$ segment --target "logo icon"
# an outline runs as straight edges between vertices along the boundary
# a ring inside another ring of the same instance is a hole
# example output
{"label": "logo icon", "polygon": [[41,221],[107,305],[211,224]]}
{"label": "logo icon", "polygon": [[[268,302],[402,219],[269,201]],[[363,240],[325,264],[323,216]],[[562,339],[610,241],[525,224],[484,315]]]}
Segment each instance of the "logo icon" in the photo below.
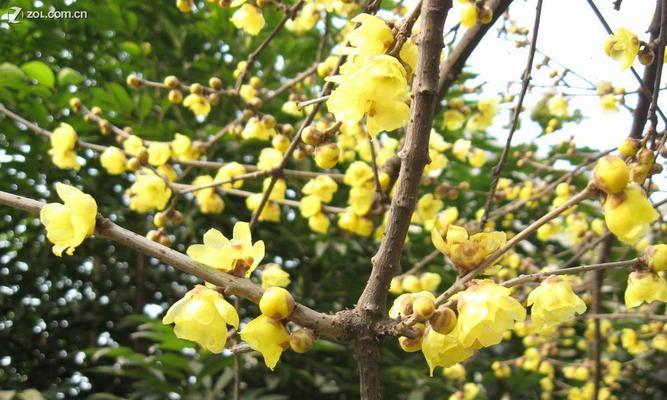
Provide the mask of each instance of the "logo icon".
{"label": "logo icon", "polygon": [[21,22],[17,19],[21,13],[22,9],[23,8],[14,6],[9,8],[8,11],[4,10],[2,11],[6,11],[0,16],[0,22],[6,22],[9,24],[15,24]]}

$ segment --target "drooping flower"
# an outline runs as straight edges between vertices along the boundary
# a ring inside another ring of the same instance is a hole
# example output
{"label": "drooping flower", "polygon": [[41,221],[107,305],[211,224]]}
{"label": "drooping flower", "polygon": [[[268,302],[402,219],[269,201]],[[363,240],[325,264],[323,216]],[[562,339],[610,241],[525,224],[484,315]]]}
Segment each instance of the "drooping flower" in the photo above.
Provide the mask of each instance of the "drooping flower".
{"label": "drooping flower", "polygon": [[216,229],[209,229],[204,235],[203,240],[203,244],[197,244],[189,246],[187,250],[187,254],[196,261],[215,269],[220,269],[226,272],[237,276],[248,277],[265,256],[264,242],[260,240],[253,244],[249,224],[245,222],[237,222],[234,227],[233,232],[233,236],[231,240],[225,237],[221,232]]}
{"label": "drooping flower", "polygon": [[242,179],[236,180],[232,183],[228,181],[231,181],[233,179],[246,174],[246,169],[243,165],[236,162],[233,162],[226,164],[219,169],[215,177],[215,182],[228,182],[221,185],[223,189],[240,189],[243,185],[244,181]]}
{"label": "drooping flower", "polygon": [[608,193],[618,193],[624,190],[630,180],[630,170],[628,166],[620,157],[608,155],[600,159],[596,164],[593,173],[594,181],[598,187]]}
{"label": "drooping flower", "polygon": [[605,221],[609,230],[621,241],[628,244],[635,244],[645,235],[649,228],[649,225],[660,216],[646,197],[641,187],[635,183],[630,183],[621,193],[608,195],[603,207],[604,211]]}
{"label": "drooping flower", "polygon": [[645,251],[645,256],[648,266],[654,271],[659,272],[667,270],[667,244],[656,244],[658,245],[649,246]]}
{"label": "drooping flower", "polygon": [[78,138],[76,131],[68,123],[61,123],[59,127],[55,129],[50,137],[51,149],[48,151],[52,158],[53,163],[59,168],[64,169],[73,169],[77,171],[81,168],[77,160],[75,151],[74,151]]}
{"label": "drooping flower", "polygon": [[172,192],[163,179],[148,169],[144,169],[136,174],[136,180],[132,186],[126,191],[130,198],[130,209],[140,213],[144,213],[153,210],[163,210],[171,196]]}
{"label": "drooping flower", "polygon": [[84,239],[94,233],[97,210],[97,205],[93,197],[80,191],[75,187],[56,182],[56,192],[64,204],[58,203],[48,203],[40,210],[40,221],[45,226],[47,233],[47,239],[54,244],[52,250],[55,255],[61,257],[64,250],[68,255],[72,255],[76,247],[82,243]]}
{"label": "drooping flower", "polygon": [[385,54],[391,47],[394,41],[394,36],[391,29],[384,20],[376,16],[368,14],[362,13],[353,18],[351,22],[360,25],[348,34],[347,38],[351,46],[355,47],[355,54],[362,56],[371,56]]}
{"label": "drooping flower", "polygon": [[266,289],[273,286],[280,287],[287,287],[290,282],[290,277],[289,273],[285,271],[281,268],[279,264],[273,263],[265,265],[261,273],[261,282],[262,288]]}
{"label": "drooping flower", "polygon": [[504,232],[482,232],[469,236],[467,230],[463,227],[450,224],[444,240],[436,228],[431,230],[432,241],[436,248],[448,257],[451,262],[458,268],[462,275],[475,268],[488,256],[505,244],[506,240],[506,236]]}
{"label": "drooping flower", "polygon": [[488,280],[475,280],[469,288],[454,296],[458,302],[458,320],[459,340],[465,348],[487,347],[500,343],[506,331],[510,330],[517,321],[521,322],[525,320],[526,311],[517,300],[510,296],[510,289]]}
{"label": "drooping flower", "polygon": [[253,36],[257,35],[265,25],[265,20],[261,11],[261,10],[253,5],[246,3],[236,10],[230,19],[234,26],[245,31],[247,33]]}
{"label": "drooping flower", "polygon": [[154,166],[158,167],[164,164],[168,161],[171,156],[171,148],[169,143],[157,142],[152,142],[148,148],[148,163]]}
{"label": "drooping flower", "polygon": [[536,329],[540,329],[542,327],[549,328],[574,319],[575,313],[578,314],[585,312],[586,308],[584,301],[575,294],[571,286],[567,280],[558,276],[552,276],[544,281],[541,285],[531,291],[527,299],[527,305],[532,305],[531,312],[532,321]]}
{"label": "drooping flower", "polygon": [[261,353],[264,359],[265,365],[273,371],[282,353],[289,345],[289,335],[282,322],[274,320],[264,315],[260,315],[245,326],[240,333],[241,339],[245,341],[252,349]]}
{"label": "drooping flower", "polygon": [[239,325],[239,317],[235,308],[217,291],[202,285],[196,285],[193,289],[186,293],[184,297],[172,305],[162,319],[163,324],[175,323],[174,332],[179,338],[196,342],[213,353],[221,353],[224,349],[227,337],[227,324],[237,329]]}
{"label": "drooping flower", "polygon": [[618,28],[616,33],[609,36],[604,43],[604,48],[605,52],[608,56],[621,63],[622,69],[627,69],[632,65],[639,51],[640,42],[636,35],[630,31],[624,28]]}
{"label": "drooping flower", "polygon": [[628,284],[625,293],[625,304],[627,308],[633,308],[645,303],[649,303],[656,301],[667,302],[667,281],[660,275],[650,272],[640,272],[636,271],[629,274],[628,279]]}
{"label": "drooping flower", "polygon": [[211,109],[211,106],[208,100],[205,96],[199,94],[191,93],[185,98],[182,105],[188,108],[197,116],[206,117],[209,113]]}
{"label": "drooping flower", "polygon": [[323,234],[327,233],[330,226],[330,219],[324,212],[320,212],[308,218],[308,224],[310,229],[315,232]]}
{"label": "drooping flower", "polygon": [[100,156],[100,162],[102,166],[109,174],[114,175],[119,175],[123,173],[127,170],[127,160],[124,154],[121,150],[116,147],[111,146],[106,149]]}
{"label": "drooping flower", "polygon": [[344,183],[349,186],[353,187],[360,186],[364,184],[373,178],[373,169],[369,165],[362,161],[355,161],[349,165],[345,173],[344,178]]}
{"label": "drooping flower", "polygon": [[472,348],[463,346],[459,340],[460,333],[458,327],[445,336],[427,327],[421,343],[421,349],[429,367],[431,377],[436,367],[440,366],[446,368],[450,367],[472,356],[474,352]]}
{"label": "drooping flower", "polygon": [[307,182],[302,189],[302,192],[307,195],[313,195],[320,199],[320,201],[326,203],[330,202],[333,198],[334,193],[338,190],[338,185],[332,178],[327,175],[320,175],[315,178]]}
{"label": "drooping flower", "polygon": [[132,156],[139,156],[145,148],[142,139],[135,135],[131,135],[125,139],[122,144],[124,151],[128,154]]}
{"label": "drooping flower", "polygon": [[194,195],[200,208],[200,211],[204,214],[208,214],[219,213],[223,211],[225,206],[224,202],[213,186],[209,186],[215,182],[212,177],[208,175],[203,175],[193,179],[193,185],[197,187],[207,186],[206,188],[195,191]]}
{"label": "drooping flower", "polygon": [[187,136],[176,132],[174,140],[170,143],[171,149],[172,154],[174,158],[181,161],[185,161],[196,160],[199,156],[199,150],[193,145],[192,140]]}

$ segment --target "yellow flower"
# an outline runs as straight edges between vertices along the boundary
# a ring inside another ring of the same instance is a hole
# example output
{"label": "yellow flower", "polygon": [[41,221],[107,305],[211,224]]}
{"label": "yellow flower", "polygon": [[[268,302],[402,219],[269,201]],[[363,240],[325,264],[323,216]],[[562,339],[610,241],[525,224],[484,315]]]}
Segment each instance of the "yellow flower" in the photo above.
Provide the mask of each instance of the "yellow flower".
{"label": "yellow flower", "polygon": [[322,212],[320,212],[308,218],[308,224],[310,229],[315,232],[323,234],[327,233],[330,226],[330,221],[327,215]]}
{"label": "yellow flower", "polygon": [[460,363],[456,363],[450,367],[444,368],[442,374],[446,377],[455,380],[464,381],[466,376],[466,371],[464,366]]}
{"label": "yellow flower", "polygon": [[425,272],[420,275],[419,280],[421,287],[426,291],[435,292],[442,280],[441,276],[439,274],[431,272]]}
{"label": "yellow flower", "polygon": [[640,43],[636,35],[630,31],[624,28],[618,28],[616,33],[609,36],[604,43],[604,50],[607,55],[617,61],[621,62],[622,69],[627,69],[632,65],[639,51]]}
{"label": "yellow flower", "polygon": [[635,244],[645,235],[649,228],[649,225],[660,216],[647,199],[641,187],[635,183],[631,183],[621,193],[614,195],[609,195],[604,203],[604,211],[605,221],[609,230],[621,241],[628,244]]}
{"label": "yellow flower", "polygon": [[651,346],[655,349],[665,352],[667,352],[667,335],[665,334],[659,334],[655,336],[651,342]]}
{"label": "yellow flower", "polygon": [[176,180],[177,176],[175,171],[171,165],[167,164],[163,164],[157,168],[157,171],[159,175],[164,177],[170,182],[172,182]]}
{"label": "yellow flower", "polygon": [[[264,208],[259,216],[258,220],[261,221],[280,222],[280,208],[278,204],[273,202],[268,202]],[[262,193],[257,193],[250,196],[246,199],[246,204],[247,208],[251,211],[255,211],[258,207],[262,199],[263,195]],[[272,194],[275,193],[275,188],[272,192]]]}
{"label": "yellow flower", "polygon": [[465,121],[465,116],[460,112],[456,110],[449,110],[444,113],[443,122],[444,127],[449,131],[454,131],[460,129],[463,125]]}
{"label": "yellow flower", "polygon": [[119,149],[115,147],[108,147],[100,156],[100,162],[102,166],[109,174],[113,175],[117,175],[121,174],[126,171],[127,167],[127,161],[125,156],[123,152]]}
{"label": "yellow flower", "polygon": [[459,139],[453,144],[452,151],[453,155],[459,160],[464,161],[468,155],[471,148],[471,142],[467,140],[463,139]]}
{"label": "yellow flower", "polygon": [[618,106],[617,105],[617,100],[615,96],[611,94],[609,94],[601,97],[600,101],[600,105],[603,111],[608,112],[618,112],[619,110]]}
{"label": "yellow flower", "polygon": [[179,160],[184,161],[196,160],[199,156],[199,150],[192,145],[192,140],[187,136],[179,133],[175,133],[175,138],[170,144],[172,153],[175,159]]}
{"label": "yellow flower", "polygon": [[194,260],[212,268],[219,269],[236,276],[248,277],[261,261],[264,257],[265,253],[264,242],[260,240],[253,244],[249,224],[245,222],[237,222],[234,227],[232,240],[228,239],[217,229],[210,229],[204,234],[203,243],[189,246],[186,253]]}
{"label": "yellow flower", "polygon": [[517,300],[511,297],[510,290],[489,280],[475,280],[472,286],[455,296],[458,301],[457,307],[459,315],[458,320],[459,340],[463,346],[467,348],[483,346],[487,347],[500,343],[505,332],[511,329],[516,321],[523,322],[526,316],[526,311]]}
{"label": "yellow flower", "polygon": [[477,168],[481,167],[485,164],[487,159],[487,155],[485,151],[480,149],[476,149],[472,151],[471,151],[468,157],[468,161],[471,166]]}
{"label": "yellow flower", "polygon": [[554,326],[574,319],[574,315],[583,313],[587,309],[584,301],[575,294],[566,278],[556,276],[552,276],[544,281],[541,285],[531,291],[527,299],[527,305],[532,305],[531,312],[532,321],[536,329],[546,328],[550,328]]}
{"label": "yellow flower", "polygon": [[269,147],[263,149],[260,153],[257,164],[258,169],[263,170],[270,170],[277,167],[281,164],[283,157],[282,153],[279,150]]}
{"label": "yellow flower", "polygon": [[262,288],[267,289],[274,286],[277,287],[287,287],[290,282],[290,277],[289,273],[283,270],[278,264],[274,263],[266,264],[261,274],[261,282]]}
{"label": "yellow flower", "polygon": [[362,13],[351,19],[352,23],[360,25],[347,36],[349,42],[356,50],[356,54],[363,57],[385,54],[391,47],[394,41],[394,36],[391,29],[381,18],[373,15]]}
{"label": "yellow flower", "polygon": [[131,135],[123,141],[123,148],[126,153],[132,156],[138,156],[145,148],[142,139],[135,135]]}
{"label": "yellow flower", "polygon": [[97,204],[91,196],[82,192],[74,187],[60,183],[56,183],[56,192],[64,204],[56,203],[48,203],[40,210],[40,221],[45,226],[47,233],[47,239],[54,244],[52,250],[54,254],[60,257],[65,250],[68,255],[72,255],[76,247],[82,243],[84,239],[94,233],[97,213]]}
{"label": "yellow flower", "polygon": [[609,155],[602,158],[597,162],[593,172],[594,181],[598,187],[608,193],[618,193],[624,190],[630,180],[630,170],[627,164],[619,157]]}
{"label": "yellow flower", "polygon": [[193,4],[193,0],[176,0],[176,6],[179,10],[180,11],[184,13],[190,12],[192,9]]}
{"label": "yellow flower", "polygon": [[197,94],[192,93],[185,98],[182,105],[188,108],[197,116],[206,117],[209,113],[211,109],[211,105],[205,96]]}
{"label": "yellow flower", "polygon": [[627,308],[633,308],[645,303],[649,303],[656,301],[667,302],[667,281],[660,275],[650,272],[641,272],[635,271],[630,274],[628,278],[628,284],[625,293],[625,304]]}
{"label": "yellow flower", "polygon": [[265,20],[261,11],[255,6],[248,4],[243,4],[240,8],[235,11],[230,20],[236,28],[242,29],[247,33],[254,36],[258,34],[265,25]]}
{"label": "yellow flower", "polygon": [[371,210],[375,196],[374,183],[369,182],[362,186],[356,186],[351,189],[349,195],[348,203],[354,213],[360,216],[365,216]]}
{"label": "yellow flower", "polygon": [[403,126],[408,122],[409,114],[409,108],[406,102],[409,96],[409,88],[406,77],[406,71],[396,58],[386,55],[378,55],[356,62],[348,61],[349,68],[343,69],[342,75],[329,77],[328,80],[338,83],[338,87],[333,91],[327,102],[328,110],[334,114],[336,120],[349,124],[356,124],[367,114],[367,126],[370,134],[375,135],[381,131],[391,131]]}
{"label": "yellow flower", "polygon": [[261,140],[268,140],[277,134],[275,127],[275,120],[273,120],[273,123],[269,123],[270,119],[265,120],[254,117],[248,121],[241,134],[242,138],[247,140],[248,139],[255,138]]}
{"label": "yellow flower", "polygon": [[184,297],[172,305],[162,319],[163,324],[175,323],[174,332],[179,338],[196,342],[212,353],[221,353],[224,349],[227,337],[227,324],[237,329],[239,325],[239,317],[235,308],[223,298],[221,294],[215,290],[202,285],[196,285],[193,289],[186,293]]}
{"label": "yellow flower", "polygon": [[372,221],[366,218],[363,218],[354,213],[350,207],[343,213],[339,214],[338,221],[338,226],[343,229],[361,236],[369,236],[372,232],[373,228]]}
{"label": "yellow flower", "polygon": [[261,353],[267,367],[273,370],[279,360],[282,353],[289,345],[289,335],[283,324],[264,315],[260,315],[245,326],[240,333],[241,339],[245,341],[252,349]]}
{"label": "yellow flower", "polygon": [[645,251],[645,257],[647,261],[648,266],[653,270],[657,272],[663,271],[667,270],[667,244],[659,244],[657,245],[649,246]]}
{"label": "yellow flower", "polygon": [[[236,162],[231,162],[226,164],[219,169],[215,177],[215,182],[227,182],[234,178],[241,176],[246,174],[246,169],[243,165]],[[243,186],[244,180],[237,180],[232,183],[226,183],[220,186],[224,189],[239,189]]]}
{"label": "yellow flower", "polygon": [[649,350],[646,342],[639,339],[635,330],[628,328],[624,328],[622,331],[621,340],[621,344],[629,353],[634,355],[644,353]]}
{"label": "yellow flower", "polygon": [[369,165],[362,161],[355,161],[348,167],[345,173],[343,181],[346,185],[354,187],[361,186],[373,178],[373,169]]}
{"label": "yellow flower", "polygon": [[460,362],[470,357],[475,352],[470,348],[464,347],[459,340],[460,333],[458,326],[453,331],[446,335],[443,335],[427,327],[422,340],[422,352],[426,360],[430,370],[430,376],[433,376],[434,369],[439,366],[446,368],[451,367]]}
{"label": "yellow flower", "polygon": [[340,158],[340,150],[336,143],[330,143],[322,145],[316,147],[314,153],[314,159],[319,168],[325,169],[329,169],[334,167],[338,162]]}
{"label": "yellow flower", "polygon": [[302,216],[305,218],[309,218],[316,214],[320,212],[322,207],[321,200],[317,196],[313,195],[309,195],[303,197],[300,202],[299,208]]}
{"label": "yellow flower", "polygon": [[409,66],[411,71],[416,71],[416,66],[418,54],[418,50],[417,46],[412,38],[409,38],[403,45],[399,53],[399,56],[402,61]]}
{"label": "yellow flower", "polygon": [[136,174],[136,181],[127,191],[130,197],[130,209],[142,213],[152,210],[163,210],[171,196],[172,192],[162,178],[154,174],[152,171],[145,169]]}
{"label": "yellow flower", "polygon": [[338,186],[336,182],[330,177],[326,175],[320,175],[315,178],[307,182],[302,189],[302,192],[307,195],[313,195],[319,198],[321,202],[327,203],[331,201],[333,198],[334,193],[338,190]]}
{"label": "yellow flower", "polygon": [[339,60],[339,56],[329,56],[317,66],[317,72],[320,77],[324,78],[332,74],[338,64]]}
{"label": "yellow flower", "polygon": [[422,224],[428,229],[432,228],[437,217],[438,212],[443,208],[444,204],[443,200],[436,199],[432,193],[427,193],[418,200],[417,205],[412,217],[412,222]]}
{"label": "yellow flower", "polygon": [[450,225],[444,239],[440,234],[437,229],[432,229],[431,234],[433,243],[438,250],[447,256],[454,265],[464,274],[478,266],[484,259],[505,244],[506,240],[506,236],[504,232],[482,232],[469,236],[465,228],[454,225]]}
{"label": "yellow flower", "polygon": [[475,26],[478,20],[478,11],[476,5],[473,3],[466,3],[463,7],[460,13],[460,21],[463,26],[467,28],[471,28],[471,27]]}
{"label": "yellow flower", "polygon": [[317,4],[309,2],[303,6],[296,18],[287,21],[285,25],[286,29],[297,34],[301,34],[310,31],[316,24],[320,17],[320,9]]}
{"label": "yellow flower", "polygon": [[568,103],[567,99],[560,95],[555,95],[549,99],[547,103],[548,109],[550,114],[556,117],[567,117],[569,113]]}
{"label": "yellow flower", "polygon": [[76,158],[76,154],[74,150],[78,139],[78,135],[70,125],[62,122],[59,127],[55,129],[50,137],[51,149],[48,151],[52,158],[53,163],[59,168],[64,169],[73,169],[77,171],[81,168]]}
{"label": "yellow flower", "polygon": [[[224,209],[224,203],[219,194],[215,191],[215,187],[207,187],[207,188],[198,190],[193,193],[200,207],[200,211],[204,214],[221,213]],[[202,186],[206,186],[215,182],[212,177],[208,175],[204,175],[194,178],[193,185],[197,187]]]}
{"label": "yellow flower", "polygon": [[156,142],[152,142],[148,148],[148,160],[149,164],[157,167],[162,165],[166,163],[169,159],[171,155],[171,149],[169,143]]}

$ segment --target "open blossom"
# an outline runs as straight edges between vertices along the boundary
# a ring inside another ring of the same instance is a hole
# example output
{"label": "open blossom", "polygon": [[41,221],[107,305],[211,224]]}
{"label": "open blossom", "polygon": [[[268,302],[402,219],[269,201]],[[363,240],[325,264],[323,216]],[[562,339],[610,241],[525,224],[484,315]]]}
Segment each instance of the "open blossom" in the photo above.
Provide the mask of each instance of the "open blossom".
{"label": "open blossom", "polygon": [[464,274],[475,268],[488,256],[505,244],[506,240],[506,236],[504,232],[482,232],[470,236],[465,228],[454,225],[450,225],[444,239],[440,234],[437,229],[432,229],[431,234],[433,243],[436,248],[448,257],[451,262]]}
{"label": "open blossom", "polygon": [[252,349],[261,353],[264,359],[265,365],[273,371],[282,353],[289,345],[289,335],[285,327],[282,323],[264,315],[260,315],[245,326],[240,333],[241,339],[245,341]]}
{"label": "open blossom", "polygon": [[441,334],[428,327],[427,327],[422,340],[421,348],[430,370],[431,377],[435,368],[439,366],[446,368],[451,367],[473,355],[474,351],[472,348],[463,346],[459,340],[460,331],[458,327],[446,335]]}
{"label": "open blossom", "polygon": [[333,198],[333,196],[338,189],[338,185],[332,178],[327,175],[320,175],[315,178],[307,182],[302,189],[302,192],[307,195],[312,195],[317,197],[321,202],[326,203],[330,202]]}
{"label": "open blossom", "polygon": [[248,277],[261,261],[264,257],[265,253],[264,242],[260,240],[253,244],[252,242],[249,224],[245,222],[237,222],[234,227],[232,239],[226,238],[221,232],[216,229],[210,229],[204,235],[202,244],[191,245],[187,250],[187,254],[196,261],[215,269],[220,269],[226,272],[237,276]]}
{"label": "open blossom", "polygon": [[176,159],[183,161],[196,160],[199,156],[199,150],[193,145],[192,140],[187,136],[176,132],[174,140],[170,143],[172,156]]}
{"label": "open blossom", "polygon": [[525,320],[526,311],[517,300],[511,297],[510,290],[489,280],[475,280],[469,288],[453,297],[458,301],[457,305],[459,314],[458,320],[459,340],[465,348],[487,347],[500,343],[505,332],[511,329],[517,321],[521,322]]}
{"label": "open blossom", "polygon": [[287,287],[290,282],[290,277],[289,273],[283,270],[279,264],[274,263],[270,263],[265,265],[261,273],[261,280],[262,288],[267,289],[272,286],[281,287]]}
{"label": "open blossom", "polygon": [[211,106],[208,100],[205,96],[198,94],[192,93],[187,96],[183,101],[183,105],[188,108],[197,116],[206,117],[209,113],[211,109]]}
{"label": "open blossom", "polygon": [[119,175],[127,170],[127,160],[123,152],[119,149],[115,147],[108,147],[100,156],[100,162],[102,166],[109,174],[114,175]]}
{"label": "open blossom", "polygon": [[80,168],[74,149],[77,143],[78,138],[77,134],[70,124],[61,123],[59,127],[55,129],[50,137],[51,149],[48,151],[52,158],[53,163],[59,168],[64,169],[73,169],[78,171]]}
{"label": "open blossom", "polygon": [[628,278],[628,284],[625,293],[625,301],[626,307],[631,308],[637,307],[643,303],[649,303],[656,301],[667,302],[667,281],[660,275],[650,272],[632,272]]}
{"label": "open blossom", "polygon": [[246,174],[246,169],[243,165],[236,162],[231,162],[226,164],[219,169],[215,177],[215,182],[229,182],[220,186],[224,189],[240,189],[243,185],[243,179],[236,180],[232,183],[228,181],[232,180],[232,179]]}
{"label": "open blossom", "polygon": [[370,56],[384,54],[390,49],[394,41],[394,36],[391,29],[381,18],[373,15],[362,13],[353,18],[351,22],[360,25],[348,34],[347,38],[351,46],[355,47],[355,53],[361,56]]}
{"label": "open blossom", "polygon": [[148,150],[148,160],[149,164],[157,167],[163,165],[168,161],[171,156],[171,148],[169,143],[158,142],[154,142],[149,145]]}
{"label": "open blossom", "polygon": [[[225,205],[220,195],[216,191],[214,185],[203,189],[198,190],[193,193],[200,207],[200,211],[204,214],[210,214],[219,213],[224,210]],[[213,178],[208,175],[202,175],[194,179],[193,184],[195,186],[207,186],[213,184],[214,182]]]}
{"label": "open blossom", "polygon": [[571,286],[567,280],[558,276],[552,276],[544,281],[541,285],[531,291],[527,300],[527,305],[532,305],[531,312],[532,321],[536,328],[543,327],[551,327],[572,320],[576,314],[580,314],[586,311],[586,306],[584,301],[575,294]]}
{"label": "open blossom", "polygon": [[45,226],[47,233],[47,239],[54,244],[52,250],[54,254],[60,257],[65,250],[67,254],[72,255],[76,247],[82,243],[85,238],[93,234],[97,212],[97,205],[92,196],[84,193],[72,186],[56,183],[56,192],[64,203],[48,203],[40,210],[40,221]]}
{"label": "open blossom", "polygon": [[236,28],[242,29],[247,33],[254,36],[258,34],[265,25],[265,19],[260,9],[250,4],[243,4],[240,8],[235,11],[230,20]]}
{"label": "open blossom", "polygon": [[162,178],[151,171],[145,169],[136,174],[136,182],[126,191],[130,197],[130,209],[140,213],[144,213],[153,210],[163,210],[171,196],[172,192]]}
{"label": "open blossom", "polygon": [[409,114],[409,108],[406,102],[409,97],[409,88],[406,77],[406,71],[396,58],[386,55],[378,55],[366,58],[357,62],[348,62],[349,68],[341,68],[341,75],[330,77],[326,79],[339,84],[327,101],[328,110],[333,113],[336,119],[347,124],[356,124],[366,115],[369,134],[374,135],[381,131],[390,131],[400,128],[408,122]]}
{"label": "open blossom", "polygon": [[122,144],[125,152],[131,156],[139,156],[140,154],[145,148],[141,139],[141,138],[135,135],[131,135],[125,139]]}
{"label": "open blossom", "polygon": [[162,323],[167,324],[175,323],[174,332],[179,338],[196,342],[213,353],[221,353],[224,349],[227,337],[227,324],[237,329],[239,325],[239,317],[235,308],[223,298],[221,294],[215,290],[202,285],[196,285],[193,289],[186,293],[184,297],[172,305],[163,318]]}
{"label": "open blossom", "polygon": [[630,183],[621,193],[608,195],[603,205],[605,221],[609,230],[621,241],[628,244],[636,244],[648,231],[649,225],[660,216],[646,197],[641,187],[635,183]]}
{"label": "open blossom", "polygon": [[631,67],[639,51],[640,41],[634,33],[624,28],[619,28],[616,32],[607,38],[604,44],[604,48],[605,52],[608,56],[621,63],[622,70]]}

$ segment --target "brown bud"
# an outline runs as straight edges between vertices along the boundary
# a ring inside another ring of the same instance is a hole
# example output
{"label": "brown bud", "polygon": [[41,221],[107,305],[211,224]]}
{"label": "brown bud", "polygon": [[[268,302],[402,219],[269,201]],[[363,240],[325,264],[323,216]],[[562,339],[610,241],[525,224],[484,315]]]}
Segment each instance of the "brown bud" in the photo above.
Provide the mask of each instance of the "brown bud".
{"label": "brown bud", "polygon": [[153,223],[156,227],[161,228],[165,227],[167,224],[168,219],[166,214],[163,212],[159,212],[157,213],[156,213],[153,219]]}
{"label": "brown bud", "polygon": [[69,104],[70,107],[72,111],[77,112],[79,112],[81,107],[81,101],[78,97],[74,97],[70,99]]}
{"label": "brown bud", "polygon": [[172,245],[172,241],[171,240],[167,234],[161,233],[159,237],[158,242],[162,245],[166,247],[170,247]]}
{"label": "brown bud", "polygon": [[167,215],[167,216],[174,224],[179,225],[183,222],[183,216],[181,212],[177,210],[170,210]]}
{"label": "brown bud", "polygon": [[171,75],[167,76],[164,80],[164,85],[169,89],[175,89],[179,86],[180,82],[179,81],[175,76]]}
{"label": "brown bud", "polygon": [[138,171],[141,167],[142,165],[139,159],[135,157],[132,157],[132,158],[128,160],[128,169],[133,172],[134,172]]}
{"label": "brown bud", "polygon": [[183,98],[182,92],[179,90],[175,89],[169,91],[168,98],[169,101],[174,104],[178,104],[182,102]]}
{"label": "brown bud", "polygon": [[111,124],[108,120],[104,119],[100,119],[98,123],[100,130],[102,135],[108,135],[111,131]]}
{"label": "brown bud", "polygon": [[200,84],[199,83],[195,83],[190,85],[189,89],[192,94],[201,95],[203,95],[204,91],[204,87]]}
{"label": "brown bud", "polygon": [[208,100],[211,105],[216,105],[219,103],[220,99],[220,95],[216,93],[212,93],[208,95]]}
{"label": "brown bud", "polygon": [[655,58],[655,54],[653,50],[647,46],[643,46],[639,51],[637,56],[639,60],[642,65],[651,65],[653,62]]}
{"label": "brown bud", "polygon": [[487,6],[483,6],[479,11],[478,18],[480,23],[483,24],[488,24],[492,21],[493,17],[493,11]]}
{"label": "brown bud", "polygon": [[311,329],[300,328],[291,332],[290,337],[290,348],[295,352],[300,353],[304,353],[312,349],[313,343],[315,339],[314,333]]}
{"label": "brown bud", "polygon": [[160,231],[156,230],[151,230],[147,233],[146,238],[148,239],[155,242],[158,242],[161,235]]}
{"label": "brown bud", "polygon": [[420,320],[426,320],[430,318],[434,313],[436,308],[434,299],[430,296],[426,295],[419,295],[412,301],[412,308],[414,312]]}
{"label": "brown bud", "polygon": [[442,307],[437,309],[433,315],[429,320],[429,324],[433,330],[441,334],[445,335],[451,332],[455,327],[457,323],[457,317],[455,312],[451,308],[447,307]]}
{"label": "brown bud", "polygon": [[141,87],[143,82],[142,81],[138,76],[134,74],[129,74],[126,79],[126,83],[133,89],[137,89]]}
{"label": "brown bud", "polygon": [[91,108],[90,112],[95,116],[100,116],[102,113],[102,109],[99,107],[97,106],[95,106]]}
{"label": "brown bud", "polygon": [[250,100],[247,104],[252,107],[252,108],[257,109],[261,108],[263,103],[261,99],[257,97],[251,99]]}

